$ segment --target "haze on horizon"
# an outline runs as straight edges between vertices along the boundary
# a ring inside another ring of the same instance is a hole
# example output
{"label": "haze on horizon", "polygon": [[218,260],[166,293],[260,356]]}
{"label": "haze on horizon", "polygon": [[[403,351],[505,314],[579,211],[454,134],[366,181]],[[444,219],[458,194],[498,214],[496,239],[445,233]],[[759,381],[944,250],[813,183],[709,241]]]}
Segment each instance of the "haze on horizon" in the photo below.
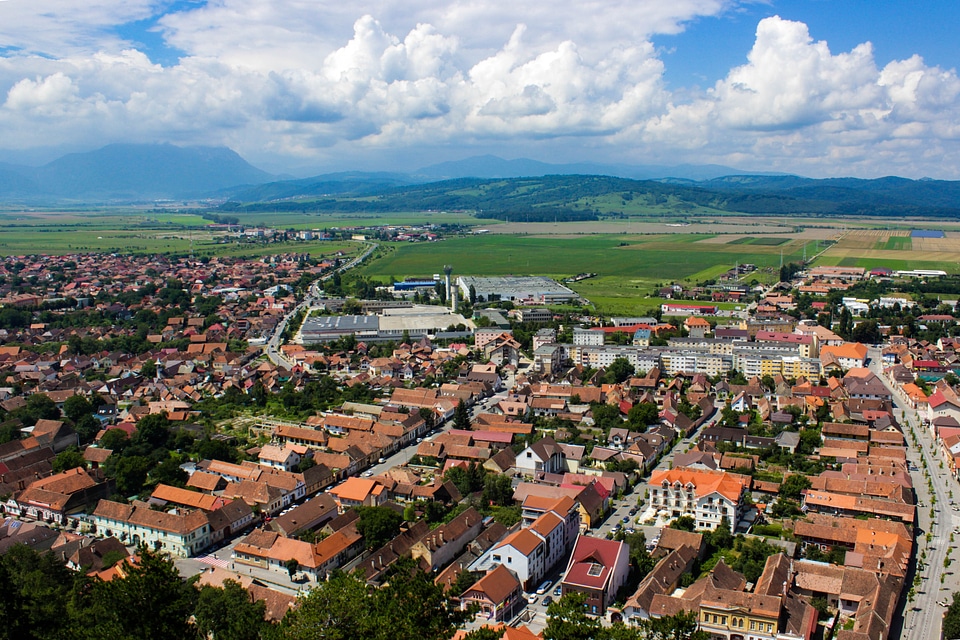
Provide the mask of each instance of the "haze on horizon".
{"label": "haze on horizon", "polygon": [[894,175],[960,180],[960,80],[955,69],[959,51],[950,29],[960,21],[960,3],[878,3],[710,0],[607,0],[518,3],[503,0],[321,3],[304,0],[89,0],[0,0],[0,160],[37,164],[69,151],[88,150],[113,142],[170,142],[175,144],[228,146],[262,169],[299,173],[347,170],[403,170],[484,153],[546,161],[645,164],[721,164],[748,170],[781,171],[816,177]]}

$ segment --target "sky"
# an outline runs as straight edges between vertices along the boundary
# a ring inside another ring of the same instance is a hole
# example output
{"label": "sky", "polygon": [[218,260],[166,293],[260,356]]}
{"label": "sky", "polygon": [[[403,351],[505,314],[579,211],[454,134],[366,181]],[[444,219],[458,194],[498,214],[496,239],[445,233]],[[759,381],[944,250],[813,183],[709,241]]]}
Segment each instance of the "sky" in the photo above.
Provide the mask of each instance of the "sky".
{"label": "sky", "polygon": [[298,175],[345,170],[405,170],[481,154],[555,162],[587,161],[614,164],[720,164],[746,171],[781,171],[814,177],[895,175],[960,180],[960,44],[954,29],[960,22],[960,1],[938,0],[910,3],[888,0],[361,0],[346,2],[299,0],[0,0],[0,161],[39,165],[62,154],[120,142],[228,146],[261,169]]}

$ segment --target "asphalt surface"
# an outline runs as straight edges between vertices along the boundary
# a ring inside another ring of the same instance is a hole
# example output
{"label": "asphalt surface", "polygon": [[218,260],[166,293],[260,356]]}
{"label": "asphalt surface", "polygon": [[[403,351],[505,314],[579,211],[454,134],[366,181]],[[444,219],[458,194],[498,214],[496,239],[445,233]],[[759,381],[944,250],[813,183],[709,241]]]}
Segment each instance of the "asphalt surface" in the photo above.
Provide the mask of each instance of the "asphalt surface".
{"label": "asphalt surface", "polygon": [[[904,395],[883,376],[881,353],[879,348],[869,348],[870,367],[893,394],[895,416],[902,425],[907,442],[907,459],[911,466],[910,473],[917,496],[916,543],[917,572],[921,579],[914,600],[905,604],[899,637],[905,640],[928,640],[940,637],[942,618],[945,609],[937,602],[952,602],[953,594],[960,590],[960,580],[951,566],[945,568],[944,563],[949,556],[953,560],[953,533],[960,525],[960,516],[952,492],[960,487],[942,461],[938,446],[928,428],[924,427],[917,412],[910,407]],[[923,460],[927,462],[926,471],[933,489],[931,493],[924,471]],[[895,624],[889,637],[897,637]],[[918,446],[914,446],[911,434],[915,435]],[[922,553],[926,554],[925,560],[920,561]],[[907,579],[912,579],[915,574],[911,573]],[[904,586],[908,591],[911,585]]]}

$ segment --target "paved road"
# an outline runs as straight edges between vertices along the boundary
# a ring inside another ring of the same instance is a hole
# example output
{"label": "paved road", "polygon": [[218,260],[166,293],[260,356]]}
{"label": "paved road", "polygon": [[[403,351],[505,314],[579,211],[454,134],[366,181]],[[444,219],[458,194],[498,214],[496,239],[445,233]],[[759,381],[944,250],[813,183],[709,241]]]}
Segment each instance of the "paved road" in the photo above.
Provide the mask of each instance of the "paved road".
{"label": "paved road", "polygon": [[[906,640],[926,640],[940,637],[940,627],[944,608],[937,603],[945,600],[949,603],[960,588],[958,577],[952,569],[943,567],[949,551],[953,546],[952,533],[960,523],[960,515],[953,504],[952,491],[960,486],[940,464],[942,458],[937,451],[938,447],[928,429],[923,426],[917,412],[910,407],[903,394],[883,377],[881,353],[879,348],[870,348],[869,353],[871,370],[877,374],[894,396],[894,414],[903,427],[907,442],[907,459],[915,470],[911,474],[918,501],[916,525],[919,529],[916,539],[918,561],[922,553],[926,551],[926,558],[919,573],[922,579],[915,600],[905,606],[900,637]],[[929,489],[922,462],[925,458],[933,492]],[[915,435],[918,446],[914,446],[911,435]],[[935,511],[931,520],[931,504]],[[930,501],[935,496],[935,504]]]}
{"label": "paved road", "polygon": [[328,280],[333,277],[334,273],[342,273],[359,265],[380,246],[376,243],[366,243],[369,245],[366,251],[349,262],[341,266],[334,271],[320,278],[311,285],[309,295],[285,316],[278,324],[270,338],[264,347],[264,353],[273,364],[290,369],[294,368],[294,363],[285,357],[280,350],[281,344],[281,339],[287,324],[299,311],[306,309],[308,315],[313,304],[320,298],[319,284]]}

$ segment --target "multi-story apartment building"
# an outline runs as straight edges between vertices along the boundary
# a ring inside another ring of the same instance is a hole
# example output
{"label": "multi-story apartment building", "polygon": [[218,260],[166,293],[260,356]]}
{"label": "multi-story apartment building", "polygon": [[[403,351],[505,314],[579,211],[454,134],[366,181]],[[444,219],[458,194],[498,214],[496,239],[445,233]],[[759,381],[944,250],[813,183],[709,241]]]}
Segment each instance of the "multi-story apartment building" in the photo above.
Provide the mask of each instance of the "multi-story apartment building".
{"label": "multi-story apartment building", "polygon": [[657,471],[651,475],[648,485],[652,507],[674,518],[686,515],[694,517],[696,529],[715,530],[726,516],[731,532],[735,532],[744,508],[743,498],[749,486],[750,477],[718,471],[681,468]]}

